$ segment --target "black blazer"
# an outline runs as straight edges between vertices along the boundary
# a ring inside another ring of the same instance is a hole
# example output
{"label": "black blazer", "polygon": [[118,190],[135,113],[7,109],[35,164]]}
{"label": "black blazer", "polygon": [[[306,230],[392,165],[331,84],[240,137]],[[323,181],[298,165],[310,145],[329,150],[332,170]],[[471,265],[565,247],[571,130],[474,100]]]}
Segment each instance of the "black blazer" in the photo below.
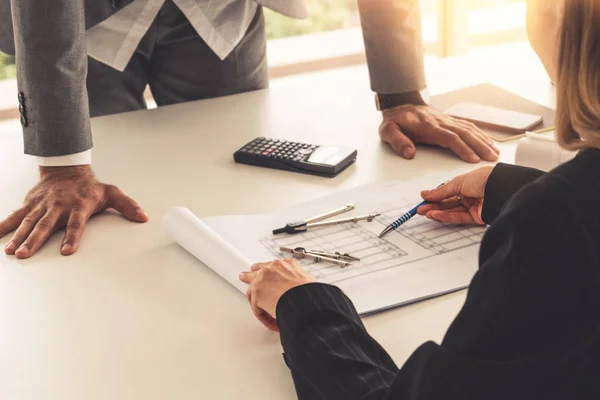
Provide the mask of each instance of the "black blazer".
{"label": "black blazer", "polygon": [[[484,220],[491,225],[482,242],[480,253],[480,268],[472,281],[465,304],[447,332],[441,344],[427,342],[417,349],[402,367],[398,368],[382,347],[367,333],[350,300],[336,287],[318,283],[301,286],[288,291],[278,303],[277,313],[285,359],[291,371],[299,399],[307,400],[332,399],[401,399],[422,400],[455,399],[467,400],[600,399],[600,150],[584,150],[574,159],[549,173],[502,164],[495,168],[487,183],[484,207]],[[402,341],[402,331],[396,335]]]}

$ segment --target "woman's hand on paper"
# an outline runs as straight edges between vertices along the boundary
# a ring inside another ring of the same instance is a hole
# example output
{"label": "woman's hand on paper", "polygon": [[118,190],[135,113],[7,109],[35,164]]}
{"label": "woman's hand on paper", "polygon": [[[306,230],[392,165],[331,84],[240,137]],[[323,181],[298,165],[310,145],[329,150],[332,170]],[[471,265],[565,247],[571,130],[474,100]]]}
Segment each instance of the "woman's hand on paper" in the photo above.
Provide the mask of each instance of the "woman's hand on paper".
{"label": "woman's hand on paper", "polygon": [[482,219],[482,213],[486,183],[494,167],[492,166],[486,166],[465,174],[460,175],[447,183],[433,190],[426,190],[421,193],[423,199],[432,203],[423,206],[418,209],[418,214],[440,222],[451,224],[469,224],[486,225]]}
{"label": "woman's hand on paper", "polygon": [[264,325],[270,330],[275,331],[279,331],[275,318],[277,303],[284,293],[293,288],[298,286],[317,281],[314,277],[304,270],[300,264],[294,259],[288,259],[264,263],[259,263],[252,266],[250,271],[241,273],[239,279],[243,282],[249,284],[246,294],[254,314],[259,320]]}
{"label": "woman's hand on paper", "polygon": [[408,159],[414,158],[416,151],[415,144],[437,145],[451,150],[465,161],[476,164],[482,160],[489,161],[497,161],[499,156],[499,150],[488,136],[472,123],[453,118],[427,106],[408,105],[388,109],[383,111],[383,119],[379,131],[381,139],[390,145],[396,153]]}

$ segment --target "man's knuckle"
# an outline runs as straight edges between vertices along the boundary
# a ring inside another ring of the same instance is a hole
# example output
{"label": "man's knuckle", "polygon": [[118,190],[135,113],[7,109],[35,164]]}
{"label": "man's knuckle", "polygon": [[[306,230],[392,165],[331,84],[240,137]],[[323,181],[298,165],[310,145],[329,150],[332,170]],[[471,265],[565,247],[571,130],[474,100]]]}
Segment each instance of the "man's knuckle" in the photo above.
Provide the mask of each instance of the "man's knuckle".
{"label": "man's knuckle", "polygon": [[12,221],[17,221],[22,218],[19,212],[17,211],[16,211],[12,213],[7,217],[7,220]]}
{"label": "man's knuckle", "polygon": [[70,222],[67,224],[67,228],[71,230],[79,230],[81,229],[83,225],[81,223],[77,221],[78,222]]}
{"label": "man's knuckle", "polygon": [[393,123],[389,120],[384,120],[381,124],[379,130],[380,135],[386,135],[391,129],[393,125]]}
{"label": "man's knuckle", "polygon": [[53,227],[53,225],[50,221],[43,219],[37,223],[37,228],[44,231],[51,230]]}
{"label": "man's knuckle", "polygon": [[40,194],[35,193],[37,194],[32,194],[27,196],[24,203],[24,207],[28,209],[29,212],[33,211],[37,205],[43,203],[45,198],[45,196]]}
{"label": "man's knuckle", "polygon": [[23,223],[30,224],[34,224],[37,220],[32,215],[28,215],[23,219]]}
{"label": "man's knuckle", "polygon": [[78,198],[80,199],[76,199],[72,204],[71,209],[73,212],[79,212],[83,211],[86,207],[86,204],[85,199]]}

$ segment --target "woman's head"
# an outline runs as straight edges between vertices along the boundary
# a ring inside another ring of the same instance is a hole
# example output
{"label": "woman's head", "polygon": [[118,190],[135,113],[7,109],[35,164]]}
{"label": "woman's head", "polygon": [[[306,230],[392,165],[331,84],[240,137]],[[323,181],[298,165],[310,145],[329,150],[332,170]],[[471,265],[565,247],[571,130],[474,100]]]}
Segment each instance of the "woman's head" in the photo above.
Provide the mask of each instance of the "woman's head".
{"label": "woman's head", "polygon": [[600,148],[600,0],[565,0],[564,15],[563,19],[557,73],[557,114],[556,129],[558,142],[563,148],[575,150],[587,147],[595,147]]}

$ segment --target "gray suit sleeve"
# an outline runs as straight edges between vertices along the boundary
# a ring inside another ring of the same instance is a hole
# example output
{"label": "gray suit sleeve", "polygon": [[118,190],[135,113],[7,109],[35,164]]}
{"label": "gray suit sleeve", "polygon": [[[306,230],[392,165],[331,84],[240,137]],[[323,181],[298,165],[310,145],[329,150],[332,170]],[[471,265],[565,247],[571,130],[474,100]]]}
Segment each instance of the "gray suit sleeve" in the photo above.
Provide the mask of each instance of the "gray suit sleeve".
{"label": "gray suit sleeve", "polygon": [[381,94],[396,94],[424,89],[426,85],[423,57],[424,53],[419,5],[417,0],[358,0],[359,7],[372,90]]}
{"label": "gray suit sleeve", "polygon": [[86,86],[87,70],[87,56],[85,34],[84,0],[12,0],[12,15],[14,30],[20,107],[24,136],[25,153],[38,156],[58,156],[76,153],[90,149],[92,144],[88,99]]}

